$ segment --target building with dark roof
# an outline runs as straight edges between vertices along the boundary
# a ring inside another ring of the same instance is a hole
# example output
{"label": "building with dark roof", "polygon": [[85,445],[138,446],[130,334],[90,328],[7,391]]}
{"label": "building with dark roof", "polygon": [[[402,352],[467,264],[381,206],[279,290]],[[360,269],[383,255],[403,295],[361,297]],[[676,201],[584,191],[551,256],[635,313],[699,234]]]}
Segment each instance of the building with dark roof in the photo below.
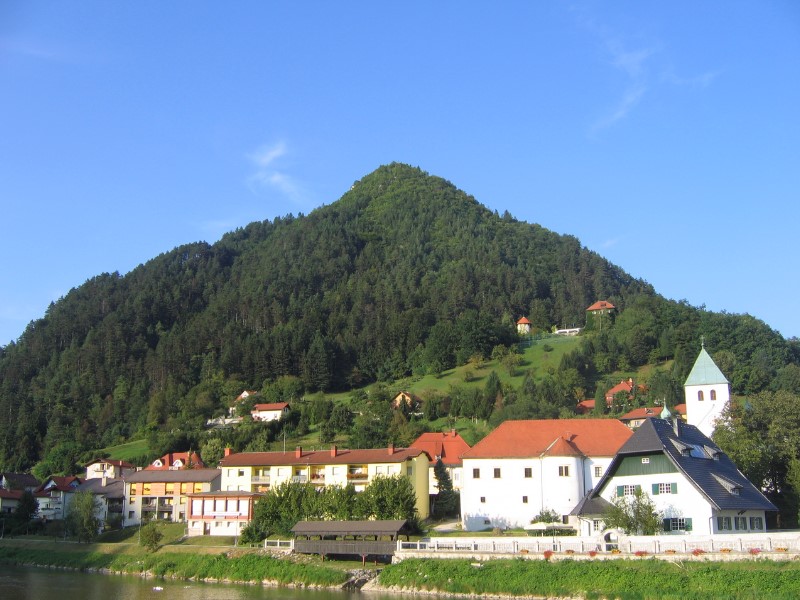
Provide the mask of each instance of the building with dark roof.
{"label": "building with dark roof", "polygon": [[730,458],[710,439],[695,426],[684,423],[680,417],[646,419],[615,456],[602,479],[584,502],[571,513],[579,520],[581,533],[591,535],[600,527],[604,510],[614,499],[632,496],[639,490],[649,494],[662,516],[664,533],[689,534],[703,534],[763,532],[766,526],[765,512],[778,510],[739,470]]}
{"label": "building with dark roof", "polygon": [[151,518],[181,522],[186,522],[188,494],[220,490],[221,473],[219,469],[148,470],[144,469],[125,478],[125,525],[136,525],[144,519]]}

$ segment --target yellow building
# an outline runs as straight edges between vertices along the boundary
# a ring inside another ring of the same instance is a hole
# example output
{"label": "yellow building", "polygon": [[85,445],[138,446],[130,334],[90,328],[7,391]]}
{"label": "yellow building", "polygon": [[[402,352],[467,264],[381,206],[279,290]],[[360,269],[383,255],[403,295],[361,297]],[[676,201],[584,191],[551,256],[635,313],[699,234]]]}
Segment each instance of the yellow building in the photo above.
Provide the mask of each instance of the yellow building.
{"label": "yellow building", "polygon": [[256,452],[227,454],[220,463],[222,491],[241,491],[263,493],[285,482],[309,483],[320,486],[344,486],[351,482],[357,491],[363,491],[368,484],[377,477],[402,475],[409,478],[416,496],[416,507],[421,518],[427,518],[429,514],[428,458],[423,450],[412,448],[396,448],[391,445],[381,449],[343,450],[335,446],[325,451],[304,451],[299,446],[294,452]]}

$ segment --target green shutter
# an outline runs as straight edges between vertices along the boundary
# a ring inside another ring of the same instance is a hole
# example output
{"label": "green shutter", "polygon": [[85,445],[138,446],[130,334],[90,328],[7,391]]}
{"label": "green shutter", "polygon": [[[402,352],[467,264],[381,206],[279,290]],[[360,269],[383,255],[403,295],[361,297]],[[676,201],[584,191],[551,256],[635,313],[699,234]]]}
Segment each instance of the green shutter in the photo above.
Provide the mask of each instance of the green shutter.
{"label": "green shutter", "polygon": [[687,532],[692,530],[692,519],[690,518],[685,518],[685,531],[687,531]]}
{"label": "green shutter", "polygon": [[677,494],[677,483],[671,483],[671,493],[673,494]]}
{"label": "green shutter", "polygon": [[657,483],[653,483],[652,486],[652,494],[654,495],[658,495],[659,493],[659,484]]}
{"label": "green shutter", "polygon": [[671,519],[669,518],[664,518],[663,521],[663,531],[666,532],[670,532],[671,530]]}
{"label": "green shutter", "polygon": [[620,485],[621,486],[617,486],[617,497],[621,497],[624,496],[624,486]]}

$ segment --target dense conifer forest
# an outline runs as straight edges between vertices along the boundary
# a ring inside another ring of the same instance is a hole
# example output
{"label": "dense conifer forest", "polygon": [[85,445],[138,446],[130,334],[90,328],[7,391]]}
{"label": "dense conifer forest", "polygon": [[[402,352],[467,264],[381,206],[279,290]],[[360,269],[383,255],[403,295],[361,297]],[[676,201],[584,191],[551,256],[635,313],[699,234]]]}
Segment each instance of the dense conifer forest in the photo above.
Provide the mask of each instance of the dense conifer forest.
{"label": "dense conifer forest", "polygon": [[[306,394],[335,392],[427,373],[439,373],[477,358],[513,354],[519,340],[514,325],[519,316],[528,316],[535,332],[586,324],[586,308],[598,299],[611,301],[618,310],[602,332],[591,321],[579,345],[543,380],[527,378],[519,390],[505,389],[490,377],[482,396],[448,398],[425,409],[430,420],[448,413],[488,420],[567,415],[579,398],[600,393],[604,376],[649,364],[658,365],[650,385],[662,398],[678,401],[681,384],[698,353],[701,335],[738,395],[777,393],[800,394],[800,347],[752,316],[714,313],[661,297],[647,282],[636,279],[571,238],[490,210],[448,182],[403,164],[390,164],[357,181],[341,199],[308,214],[254,223],[228,234],[213,245],[198,241],[164,253],[126,274],[101,274],[73,289],[26,329],[18,341],[0,349],[0,470],[69,471],[99,448],[148,436],[151,454],[209,443],[201,434],[206,420],[226,412],[231,401],[244,389],[263,390],[268,399],[293,399]],[[301,434],[316,425],[328,439],[352,426],[354,414],[338,410],[323,398],[308,404],[283,425],[283,434]],[[388,411],[374,407],[354,412],[361,421],[350,439],[353,446],[385,442],[393,435]],[[275,426],[244,424],[238,432],[217,434],[217,446],[264,450],[280,433]]]}

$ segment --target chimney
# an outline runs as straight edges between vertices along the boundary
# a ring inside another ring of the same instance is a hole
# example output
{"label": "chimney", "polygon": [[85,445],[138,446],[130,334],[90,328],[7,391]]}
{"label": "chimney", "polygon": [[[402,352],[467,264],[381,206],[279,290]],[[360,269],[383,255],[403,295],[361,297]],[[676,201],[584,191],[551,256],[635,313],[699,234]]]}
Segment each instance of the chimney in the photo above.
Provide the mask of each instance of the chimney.
{"label": "chimney", "polygon": [[336,457],[337,455],[337,449],[336,445],[332,445],[331,447],[330,454],[331,457]]}
{"label": "chimney", "polygon": [[681,419],[680,415],[676,414],[673,419],[673,430],[676,437],[680,438],[680,423]]}
{"label": "chimney", "polygon": [[297,446],[295,452],[295,458],[301,458],[302,456],[302,448],[301,446]]}
{"label": "chimney", "polygon": [[227,457],[231,455],[232,451],[230,447],[226,447],[224,450],[224,457]]}
{"label": "chimney", "polygon": [[388,446],[388,453],[389,455],[393,455],[395,452],[395,448],[393,443],[390,443]]}

